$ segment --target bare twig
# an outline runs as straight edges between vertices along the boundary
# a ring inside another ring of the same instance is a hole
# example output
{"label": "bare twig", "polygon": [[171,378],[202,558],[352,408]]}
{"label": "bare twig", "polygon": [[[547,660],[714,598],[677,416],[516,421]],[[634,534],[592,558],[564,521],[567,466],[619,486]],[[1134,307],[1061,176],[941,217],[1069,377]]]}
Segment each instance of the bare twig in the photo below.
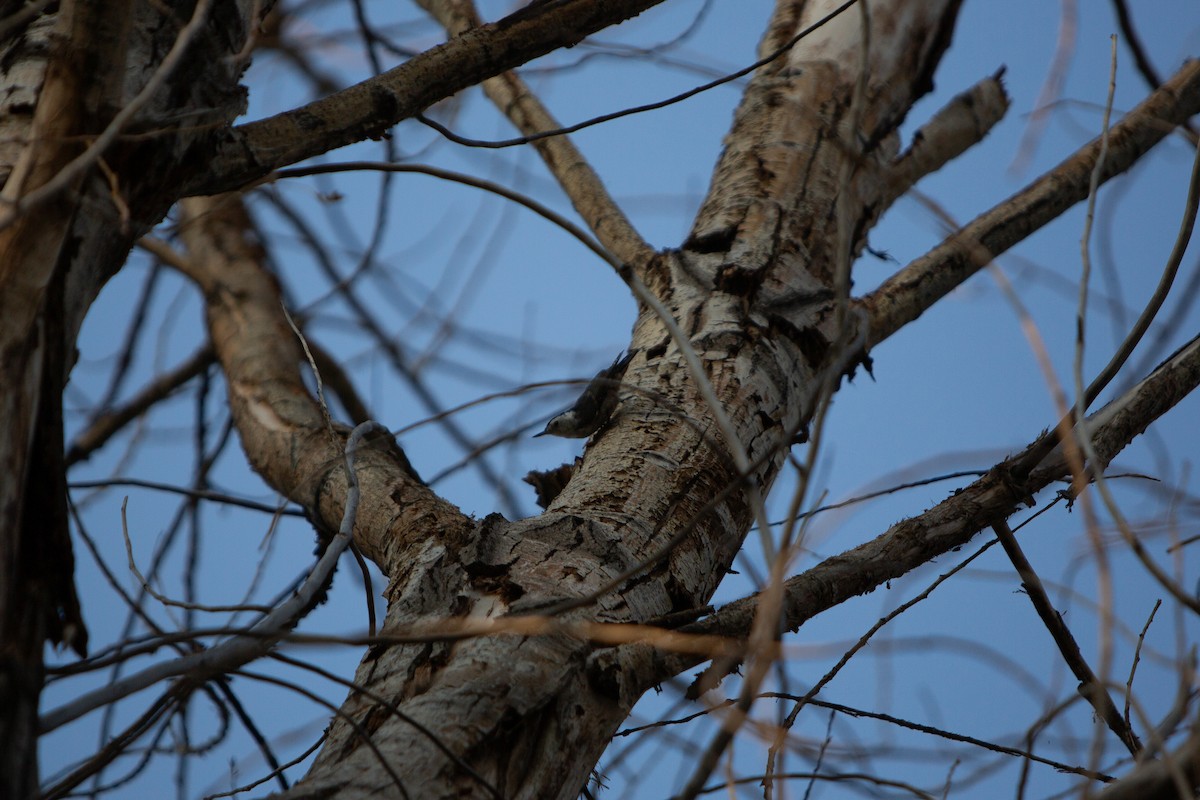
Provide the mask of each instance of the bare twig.
{"label": "bare twig", "polygon": [[207,345],[200,348],[175,368],[159,376],[144,386],[139,392],[118,408],[104,412],[90,422],[87,428],[79,433],[68,447],[65,459],[67,467],[85,460],[131,422],[140,417],[159,402],[167,398],[210,366],[214,360],[214,353]]}
{"label": "bare twig", "polygon": [[1098,715],[1125,745],[1135,758],[1141,750],[1141,744],[1127,721],[1117,709],[1104,685],[1091,669],[1062,617],[1053,607],[1039,578],[1024,554],[1007,523],[1002,521],[991,526],[1021,579],[1024,588],[1039,617],[1050,633],[1069,668],[1079,681],[1078,691],[1093,707]]}
{"label": "bare twig", "polygon": [[1130,705],[1133,694],[1133,683],[1140,660],[1145,637],[1162,603],[1161,599],[1157,599],[1149,615],[1145,624],[1139,634],[1125,689],[1125,701],[1122,715],[1125,721],[1126,726],[1132,730],[1130,719]]}
{"label": "bare twig", "polygon": [[148,667],[108,686],[81,696],[41,717],[41,731],[48,732],[97,708],[108,706],[117,700],[168,678],[186,675],[189,681],[199,684],[214,676],[227,673],[266,654],[312,607],[317,595],[326,585],[343,550],[349,545],[359,501],[358,481],[353,459],[363,437],[384,430],[377,423],[369,422],[356,427],[347,440],[345,448],[346,469],[349,486],[341,529],[332,539],[304,582],[290,598],[273,609],[248,629],[247,635],[234,637],[212,648]]}
{"label": "bare twig", "polygon": [[[538,138],[534,143],[544,162],[600,242],[623,263],[637,265],[653,256],[653,249],[647,244],[612,198],[597,174],[566,135]],[[496,106],[527,136],[561,129],[560,125],[516,73],[510,71],[482,82],[483,89]],[[421,5],[439,20],[450,35],[459,35],[479,25],[480,20],[471,0],[422,0]]]}

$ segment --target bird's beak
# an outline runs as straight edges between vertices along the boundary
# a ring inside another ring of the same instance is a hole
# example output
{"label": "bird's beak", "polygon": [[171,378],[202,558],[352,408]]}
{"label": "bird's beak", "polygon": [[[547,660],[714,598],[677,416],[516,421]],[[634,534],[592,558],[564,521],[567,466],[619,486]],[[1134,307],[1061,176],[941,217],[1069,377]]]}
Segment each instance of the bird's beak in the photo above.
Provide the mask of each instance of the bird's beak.
{"label": "bird's beak", "polygon": [[535,434],[534,434],[532,438],[537,438],[542,436],[547,435],[547,431],[543,430],[542,432]]}

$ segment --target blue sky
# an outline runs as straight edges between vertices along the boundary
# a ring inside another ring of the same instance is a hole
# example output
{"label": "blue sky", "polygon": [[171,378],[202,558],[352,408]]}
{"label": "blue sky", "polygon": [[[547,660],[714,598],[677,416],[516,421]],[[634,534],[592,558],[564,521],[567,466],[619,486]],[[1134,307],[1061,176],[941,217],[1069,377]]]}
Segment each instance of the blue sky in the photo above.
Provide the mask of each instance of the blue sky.
{"label": "blue sky", "polygon": [[[446,407],[529,383],[588,377],[627,344],[634,308],[627,291],[606,265],[542,219],[471,189],[416,174],[392,179],[386,223],[373,267],[357,287]],[[875,380],[863,376],[837,394],[813,490],[830,502],[918,477],[988,467],[1055,421],[1053,402],[1015,314],[989,275],[981,274],[875,351]],[[821,696],[982,737],[1021,734],[1047,703],[1070,696],[1073,685],[1001,552],[992,552],[895,622]],[[917,104],[904,128],[907,136],[952,96],[1003,66],[1013,108],[986,141],[918,186],[962,222],[1004,199],[1098,133],[1108,82],[1112,14],[1107,3],[1080,3],[1073,52],[1061,91],[1031,145],[1026,141],[1059,37],[1061,5],[1032,0],[997,3],[968,0],[931,96]],[[587,44],[541,60],[524,71],[532,87],[564,124],[672,95],[751,62],[768,3],[715,0],[691,37],[656,58],[617,54],[615,45],[647,47],[672,39],[695,19],[701,2],[669,2]],[[706,188],[741,85],[732,83],[676,105],[584,130],[574,138],[644,236],[658,247],[680,244]],[[1191,154],[1177,138],[1103,190],[1098,221],[1119,286],[1098,265],[1094,296],[1116,298],[1127,310],[1122,321],[1097,303],[1089,315],[1088,370],[1097,370],[1149,295],[1176,233]],[[310,314],[310,334],[343,358],[380,422],[398,430],[428,415],[374,346],[364,340],[279,212],[261,196],[253,203],[295,309]],[[313,536],[303,521],[284,521],[263,551],[269,517],[205,505],[195,546],[201,602],[238,602],[262,563],[258,600],[277,594],[310,564]],[[1083,209],[1078,207],[998,261],[1035,320],[1061,381],[1070,381]],[[487,455],[519,501],[507,510],[474,469],[454,469],[464,455],[436,426],[423,425],[399,437],[423,477],[452,470],[435,488],[471,513],[533,513],[537,508],[519,476],[572,458],[580,442],[522,436]],[[1161,520],[1178,491],[1179,536],[1193,532],[1198,400],[1192,396],[1117,461],[1114,470],[1157,475],[1163,482],[1129,481],[1119,494],[1131,520]],[[118,442],[71,473],[72,481],[124,476],[186,485],[193,463],[194,387],[145,419]],[[1066,587],[1053,595],[1088,654],[1098,642],[1095,576],[1079,514],[1057,508],[1025,530],[1021,541],[1044,580]],[[875,619],[921,590],[972,547],[812,621],[789,641],[788,688],[807,689]],[[345,274],[356,267],[380,206],[378,175],[349,175],[279,184],[276,196],[310,217]],[[397,126],[392,144],[402,156],[510,184],[565,214],[571,209],[529,149],[469,150],[450,144],[414,121]],[[128,589],[119,508],[126,493],[133,550],[144,570],[180,508],[177,496],[135,488],[73,494],[100,549]],[[69,399],[79,407],[101,395],[149,265],[138,255],[105,291],[86,323]],[[607,770],[610,797],[666,798],[677,788],[712,729],[696,723],[639,744]],[[148,345],[139,352],[125,395],[202,343],[200,299],[185,281],[167,273],[155,289]],[[894,521],[923,511],[968,478],[909,491],[815,519],[801,567],[879,534]],[[855,269],[855,290],[865,291],[942,239],[940,223],[908,198],[891,209],[870,238],[893,262],[864,255]],[[289,758],[319,735],[329,712],[292,695],[239,678],[233,684]],[[1192,1],[1160,1],[1133,9],[1142,39],[1165,76],[1200,49],[1200,18]],[[536,424],[569,403],[574,389],[565,386],[487,403],[455,417],[479,440]],[[199,797],[266,771],[237,726],[227,740],[192,767],[187,797]],[[351,24],[346,6],[334,5],[305,21],[325,69],[343,84],[369,76],[357,37],[322,38]],[[344,563],[327,602],[303,623],[303,632],[353,633],[365,630],[362,592],[352,564]],[[266,56],[249,71],[250,119],[285,110],[310,98],[277,57]],[[84,548],[77,544],[79,581],[94,645],[117,637],[125,614]],[[838,717],[836,732],[894,746],[894,773],[927,788],[950,767],[901,759],[905,747],[931,748],[930,741]],[[1136,633],[1160,592],[1119,546],[1113,555],[1120,623]],[[486,139],[511,137],[510,126],[472,89],[434,113],[460,134]],[[97,726],[91,718],[48,736],[41,754],[47,773],[96,746]],[[413,47],[431,46],[441,35],[406,5],[398,9],[367,6],[372,21]],[[233,445],[218,459],[213,482],[228,492],[274,502]],[[1175,691],[1169,660],[1149,657],[1137,686],[1152,719],[1163,715]],[[167,796],[174,791],[175,764],[163,757],[113,797]],[[1077,706],[1049,733],[1082,761],[1093,729],[1090,710]],[[1146,641],[1157,653],[1174,654],[1176,633],[1195,643],[1196,621],[1170,618],[1165,609]],[[1119,49],[1115,110],[1129,109],[1147,94],[1126,49]],[[161,589],[179,596],[188,550],[184,533],[165,555]],[[975,786],[949,796],[1010,796],[1018,767],[1013,761]],[[349,677],[359,656],[353,647],[301,652]],[[225,421],[223,388],[217,380],[203,402],[212,445]],[[749,735],[735,748],[735,768],[748,775],[761,768],[761,746]],[[1047,796],[1072,784],[1048,768],[1034,768],[1030,796]],[[66,679],[46,692],[46,708],[109,676]],[[678,702],[680,686],[669,686],[636,709],[648,719]],[[327,155],[326,160],[383,159],[382,145],[370,142]],[[819,742],[828,718],[812,709],[796,731]],[[1194,334],[1200,315],[1192,308],[1168,340],[1179,343]],[[745,568],[717,594],[729,600],[751,590]],[[1131,637],[1115,636],[1119,683],[1129,666]],[[785,472],[771,504],[777,519],[796,476]],[[818,785],[815,797],[856,796],[850,784]],[[209,708],[197,702],[197,737],[216,728]],[[124,702],[121,717],[136,717],[151,694]],[[1166,532],[1156,530],[1150,547],[1165,564]],[[484,16],[500,15],[509,2],[481,2]],[[1022,688],[1022,669],[1043,687],[1036,693]],[[335,704],[345,692],[325,683],[319,689]],[[1194,252],[1184,263],[1183,284],[1198,269]],[[751,536],[745,559],[760,562]]]}

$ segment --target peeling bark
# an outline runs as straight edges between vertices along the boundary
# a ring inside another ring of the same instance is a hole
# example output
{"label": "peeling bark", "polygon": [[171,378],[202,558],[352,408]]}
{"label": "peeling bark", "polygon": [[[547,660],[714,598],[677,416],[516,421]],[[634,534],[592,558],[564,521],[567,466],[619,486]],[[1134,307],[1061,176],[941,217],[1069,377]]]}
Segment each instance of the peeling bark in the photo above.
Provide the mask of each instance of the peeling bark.
{"label": "peeling bark", "polygon": [[[870,164],[880,164],[879,148],[857,148],[860,141],[888,140],[911,101],[924,91],[958,4],[950,3],[918,13],[899,41],[871,51],[864,131],[843,135],[856,76],[858,39],[833,26],[820,30],[752,80],[695,230],[683,248],[650,259],[637,267],[683,330],[753,469],[744,479],[765,494],[813,405],[823,372],[841,368],[825,303],[833,294],[835,201],[849,188],[861,242],[880,191]],[[386,631],[400,634],[437,618],[498,618],[587,602],[556,617],[564,626],[575,620],[643,623],[705,605],[740,548],[754,514],[735,461],[673,335],[648,307],[635,324],[622,401],[610,425],[595,435],[569,481],[540,517],[513,522],[494,515],[478,522],[409,513],[435,502],[397,466],[380,466],[379,488],[364,491],[370,522],[359,524],[360,546],[390,577]],[[596,645],[563,632],[536,636],[509,634],[458,641],[373,647],[358,668],[356,683],[307,778],[283,796],[399,794],[398,781],[423,796],[573,797],[638,693],[625,691],[620,677],[586,666]],[[190,205],[193,273],[209,297],[210,324],[244,445],[260,472],[328,526],[338,517],[343,481],[316,408],[300,388],[297,353],[270,350],[283,334],[276,296],[243,232],[212,232],[213,206]],[[624,573],[651,559],[679,533],[683,536],[665,559],[608,594],[601,590]],[[792,22],[794,34],[822,12],[816,6]],[[241,251],[242,268],[218,267],[226,255]],[[841,177],[846,159],[863,173],[847,184]],[[917,49],[922,69],[913,71],[911,41],[926,43]],[[709,510],[704,505],[731,485],[737,488]],[[871,24],[891,24],[882,12]],[[215,235],[228,244],[205,245]]]}
{"label": "peeling bark", "polygon": [[[652,255],[578,153],[562,141],[539,144],[545,161],[632,286],[647,285],[635,324],[619,407],[540,515],[526,520],[472,519],[428,489],[391,439],[369,442],[356,465],[363,496],[353,541],[388,576],[386,638],[370,646],[311,771],[283,797],[574,797],[636,699],[651,685],[697,663],[698,655],[663,656],[654,625],[696,617],[709,601],[755,521],[755,500],[768,492],[822,395],[881,341],[979,268],[958,237],[948,244],[954,269],[933,276],[924,262],[912,265],[863,302],[850,299],[848,267],[878,217],[908,185],[987,133],[1007,106],[998,79],[977,88],[988,104],[962,138],[948,135],[900,156],[896,128],[930,84],[956,19],[959,2],[878,2],[833,16],[834,2],[779,2],[762,43],[763,64],[748,85],[693,229],[680,247]],[[184,194],[241,188],[277,168],[372,135],[481,79],[524,132],[533,135],[556,123],[505,70],[652,6],[657,0],[535,2],[497,23],[482,26],[466,6],[428,1],[457,36],[378,78],[277,117],[233,128],[245,100],[238,84],[253,4],[217,4],[177,75],[130,126],[140,137],[103,153],[107,172],[93,169],[0,233],[0,409],[14,432],[0,447],[0,471],[20,479],[0,484],[0,739],[14,743],[0,759],[0,796],[26,797],[36,784],[35,716],[45,638],[82,646],[63,509],[61,394],[82,316],[130,248]],[[319,532],[335,529],[346,510],[348,478],[341,454],[348,430],[331,422],[304,386],[300,348],[280,308],[280,293],[240,196],[193,197],[181,204],[182,268],[203,291],[212,348],[225,376],[233,416],[248,460],[270,485],[305,508]],[[60,172],[150,79],[194,5],[129,1],[124,14],[81,0],[15,30],[0,75],[14,86],[0,105],[0,158],[6,200],[19,201]],[[999,474],[945,517],[895,530],[871,558],[835,563],[803,599],[793,583],[779,611],[794,625],[835,597],[848,563],[860,580],[883,580],[1007,511],[1023,496]],[[1157,93],[1115,134],[1110,176],[1129,165],[1200,104],[1200,72],[1193,63]],[[964,233],[994,254],[1081,199],[1077,186],[1061,195],[1024,197],[1009,212],[1021,222]],[[541,617],[553,616],[541,629],[430,639],[432,625]],[[764,605],[753,598],[685,631],[747,637]],[[583,632],[610,622],[623,647]],[[1086,155],[1070,167],[1076,177],[1090,169]]]}
{"label": "peeling bark", "polygon": [[[175,197],[171,189],[143,176],[177,173],[193,134],[172,136],[150,112],[140,123],[162,135],[144,147],[117,147],[104,155],[115,185],[94,168],[84,172],[38,206],[27,209],[0,232],[0,410],[9,434],[0,439],[0,561],[0,736],[7,743],[0,764],[0,796],[29,797],[37,785],[36,712],[42,677],[42,649],[46,639],[84,652],[87,638],[73,584],[73,561],[67,527],[62,432],[62,392],[74,359],[75,343],[84,315],[108,278],[121,266],[134,239],[160,220]],[[164,17],[164,6],[133,2],[113,3],[65,2],[9,31],[0,77],[3,82],[0,163],[6,209],[23,209],[24,198],[53,180],[143,84],[178,32],[175,20],[187,17],[186,2]],[[194,114],[199,95],[215,102],[222,92],[236,94],[240,68],[210,56],[215,49],[244,41],[244,29],[232,40],[223,35],[196,48],[188,67],[194,71],[166,85],[149,111],[177,115],[186,109],[192,121],[231,120],[241,108],[204,102],[205,114]],[[223,11],[208,22],[212,33],[226,34],[230,11]]]}

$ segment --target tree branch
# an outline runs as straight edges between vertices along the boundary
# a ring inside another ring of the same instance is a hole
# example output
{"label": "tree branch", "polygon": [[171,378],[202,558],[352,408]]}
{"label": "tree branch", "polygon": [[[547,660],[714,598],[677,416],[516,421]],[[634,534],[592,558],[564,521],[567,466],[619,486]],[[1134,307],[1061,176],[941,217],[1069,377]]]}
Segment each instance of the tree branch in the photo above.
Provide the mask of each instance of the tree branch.
{"label": "tree branch", "polygon": [[[942,244],[896,273],[877,289],[860,299],[870,318],[868,347],[873,347],[912,321],[993,259],[1087,197],[1091,175],[1102,147],[1097,138],[1008,200],[973,220]],[[1200,59],[1190,61],[1164,85],[1149,96],[1110,130],[1107,152],[1100,177],[1103,182],[1125,171],[1180,124],[1200,111]]]}
{"label": "tree branch", "polygon": [[1142,748],[1136,734],[1117,709],[1106,687],[1097,677],[1080,650],[1077,642],[1062,617],[1053,606],[1038,575],[1029,562],[1006,521],[1001,520],[991,526],[1013,565],[1035,610],[1054,640],[1067,665],[1080,682],[1077,689],[1136,759]]}
{"label": "tree branch", "polygon": [[382,137],[398,122],[459,91],[558,48],[572,46],[594,32],[637,15],[663,0],[560,0],[556,2],[535,2],[496,22],[484,25],[427,51],[382,74],[297,109],[227,130],[220,137],[205,170],[199,171],[182,190],[183,196],[209,194],[239,188],[271,171],[364,139]]}
{"label": "tree branch", "polygon": [[883,171],[888,180],[887,193],[882,200],[885,209],[920,180],[938,170],[982,140],[1003,117],[1009,107],[1009,99],[1002,83],[1003,69],[993,75],[980,81],[966,91],[956,96],[913,135],[911,146]]}
{"label": "tree branch", "polygon": [[[195,198],[183,202],[182,236],[189,249],[189,276],[199,283],[206,296],[209,327],[214,349],[226,375],[231,409],[249,460],[269,484],[307,509],[320,530],[335,530],[344,513],[348,479],[338,456],[345,429],[329,431],[322,412],[302,381],[299,348],[283,314],[278,287],[261,266],[262,254],[252,237],[252,225],[238,196]],[[435,529],[450,537],[469,529],[471,521],[421,483],[390,436],[376,438],[357,457],[365,502],[359,513],[355,541],[364,554],[391,576],[404,544]]]}
{"label": "tree branch", "polygon": [[1190,735],[1175,751],[1163,758],[1137,765],[1128,775],[1108,787],[1097,796],[1095,800],[1173,800],[1193,796],[1192,792],[1200,783],[1200,722],[1194,725]]}

